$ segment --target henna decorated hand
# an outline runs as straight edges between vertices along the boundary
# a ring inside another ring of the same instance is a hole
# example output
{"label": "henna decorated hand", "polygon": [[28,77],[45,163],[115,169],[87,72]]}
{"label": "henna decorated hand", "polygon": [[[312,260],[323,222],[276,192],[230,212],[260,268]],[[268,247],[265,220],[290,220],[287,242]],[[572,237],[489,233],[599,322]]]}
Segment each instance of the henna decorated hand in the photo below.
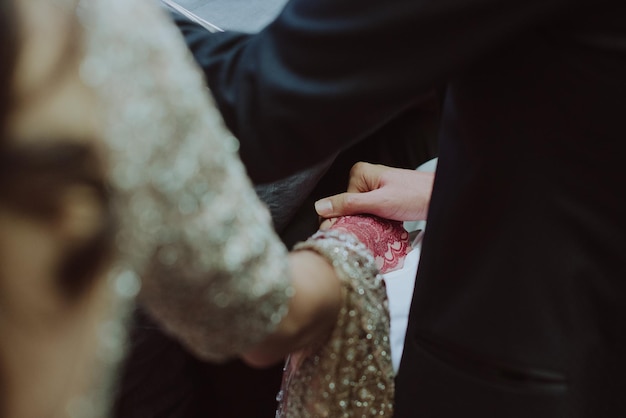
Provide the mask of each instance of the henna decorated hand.
{"label": "henna decorated hand", "polygon": [[352,234],[360,241],[366,245],[369,250],[373,253],[377,266],[382,274],[387,273],[402,268],[406,256],[411,250],[411,246],[409,240],[409,234],[404,228],[402,222],[384,219],[371,215],[353,215],[329,219],[321,228],[326,229],[337,230]]}

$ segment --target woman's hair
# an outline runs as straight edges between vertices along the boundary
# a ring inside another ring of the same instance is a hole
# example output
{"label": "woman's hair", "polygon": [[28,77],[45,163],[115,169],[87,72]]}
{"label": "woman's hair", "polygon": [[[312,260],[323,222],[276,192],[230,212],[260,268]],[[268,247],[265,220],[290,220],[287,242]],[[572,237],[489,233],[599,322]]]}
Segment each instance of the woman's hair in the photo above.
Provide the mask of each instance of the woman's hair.
{"label": "woman's hair", "polygon": [[97,198],[104,214],[99,231],[81,245],[69,251],[61,261],[56,276],[61,289],[70,300],[79,295],[89,284],[106,261],[111,252],[113,228],[109,207],[109,194],[102,165],[93,147],[70,141],[56,140],[29,141],[27,145],[12,141],[7,131],[7,120],[15,103],[12,85],[20,44],[18,22],[14,0],[0,0],[0,207],[40,221],[55,222],[62,216],[66,202],[62,199],[65,191],[74,186],[87,186]]}

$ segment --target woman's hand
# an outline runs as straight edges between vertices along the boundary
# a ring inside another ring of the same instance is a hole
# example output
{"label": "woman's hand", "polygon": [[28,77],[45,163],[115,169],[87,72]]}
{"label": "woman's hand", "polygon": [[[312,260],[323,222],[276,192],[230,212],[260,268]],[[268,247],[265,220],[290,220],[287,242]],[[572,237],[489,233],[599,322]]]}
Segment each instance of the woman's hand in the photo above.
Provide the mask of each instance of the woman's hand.
{"label": "woman's hand", "polygon": [[395,168],[385,166],[359,162],[352,167],[347,192],[322,199],[315,203],[316,212],[323,218],[329,218],[347,215],[362,214],[370,214],[387,219],[401,221],[413,221],[426,219],[434,178],[434,173]]}

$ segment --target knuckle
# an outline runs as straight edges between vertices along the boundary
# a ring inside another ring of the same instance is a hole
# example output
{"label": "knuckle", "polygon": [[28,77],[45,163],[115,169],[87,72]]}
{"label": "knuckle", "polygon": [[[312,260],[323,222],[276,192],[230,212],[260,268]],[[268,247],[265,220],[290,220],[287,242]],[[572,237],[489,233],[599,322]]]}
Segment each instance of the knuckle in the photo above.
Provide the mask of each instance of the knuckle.
{"label": "knuckle", "polygon": [[365,162],[359,161],[353,165],[350,171],[350,175],[353,176],[357,176],[361,173],[364,172],[369,164]]}

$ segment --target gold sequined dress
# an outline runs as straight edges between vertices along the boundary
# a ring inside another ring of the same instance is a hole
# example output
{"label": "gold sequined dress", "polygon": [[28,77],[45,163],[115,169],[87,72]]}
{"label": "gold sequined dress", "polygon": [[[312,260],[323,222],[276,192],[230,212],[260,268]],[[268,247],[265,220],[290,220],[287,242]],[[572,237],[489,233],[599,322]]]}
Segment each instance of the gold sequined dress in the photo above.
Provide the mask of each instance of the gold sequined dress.
{"label": "gold sequined dress", "polygon": [[[273,231],[268,211],[258,199],[237,156],[238,142],[227,132],[180,34],[154,0],[81,0],[77,10],[86,35],[81,77],[98,94],[103,109],[104,143],[109,154],[111,185],[116,194],[114,203],[120,225],[116,240],[120,256],[115,268],[122,275],[143,277],[140,301],[167,331],[204,359],[218,361],[238,355],[271,333],[285,316],[293,292],[288,275],[287,251]],[[292,361],[283,385],[280,415],[292,417],[325,416],[332,417],[391,416],[393,389],[393,376],[389,351],[389,322],[384,285],[363,248],[340,237],[321,237],[315,250],[331,258],[344,286],[344,304],[336,328],[329,340],[298,355],[298,368]]]}

